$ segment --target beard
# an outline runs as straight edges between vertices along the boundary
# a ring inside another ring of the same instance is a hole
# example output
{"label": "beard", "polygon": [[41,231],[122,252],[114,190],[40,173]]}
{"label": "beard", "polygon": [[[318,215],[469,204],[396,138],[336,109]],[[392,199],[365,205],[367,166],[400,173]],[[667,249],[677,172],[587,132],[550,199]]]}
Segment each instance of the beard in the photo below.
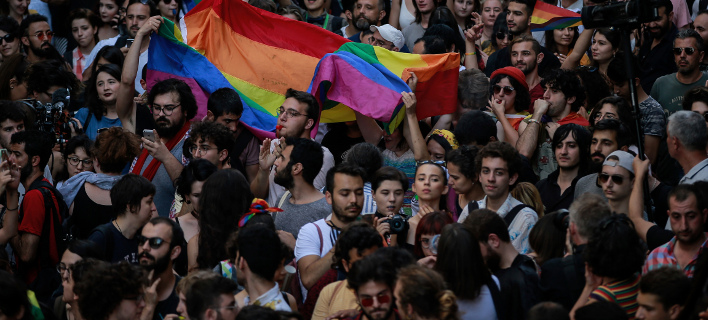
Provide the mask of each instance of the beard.
{"label": "beard", "polygon": [[[156,126],[155,129],[160,136],[160,137],[169,139],[175,136],[181,129],[184,125],[185,122],[184,117],[179,123],[175,123],[171,125],[169,121],[166,117],[159,117],[155,122]],[[160,121],[167,121],[160,124],[157,123]]]}
{"label": "beard", "polygon": [[28,164],[20,169],[20,171],[21,177],[20,175],[21,180],[19,181],[24,181],[32,175],[32,167],[28,162]]}
{"label": "beard", "polygon": [[358,30],[362,31],[367,30],[369,29],[371,25],[376,25],[377,21],[373,21],[369,20],[366,16],[362,15],[360,15],[355,24],[355,26]]}
{"label": "beard", "polygon": [[40,43],[40,47],[36,47],[30,43],[29,49],[33,52],[34,55],[41,58],[45,58],[49,57],[50,53],[50,49],[48,48],[45,49],[41,47],[44,45],[44,41],[41,45]]}
{"label": "beard", "polygon": [[487,265],[488,268],[493,271],[501,269],[500,268],[501,256],[492,250],[491,247],[488,247],[487,252],[487,256],[485,257],[485,261]]}
{"label": "beard", "polygon": [[[380,318],[376,318],[372,316],[369,312],[367,312],[365,308],[362,307],[362,311],[368,320],[384,320],[389,319],[393,311],[393,306],[391,303],[388,310],[385,310],[386,312],[384,316]],[[384,311],[383,309],[379,308],[373,310],[372,311],[371,309],[372,313],[378,311]]]}
{"label": "beard", "polygon": [[274,176],[274,182],[279,185],[282,186],[287,189],[291,189],[294,185],[294,180],[291,173],[292,167],[291,163],[288,163],[285,168],[282,169],[284,170],[276,171],[276,172]]}
{"label": "beard", "polygon": [[362,208],[358,205],[356,204],[350,205],[346,207],[343,209],[337,205],[333,202],[332,206],[333,214],[341,221],[348,224],[354,221],[358,218],[359,214],[353,217],[348,216],[346,212],[347,211],[352,208],[357,208],[360,214]]}
{"label": "beard", "polygon": [[151,255],[146,252],[142,252],[144,253],[139,254],[138,258],[139,262],[143,257],[147,258],[153,262],[152,264],[146,264],[140,263],[142,267],[148,271],[154,271],[156,275],[166,271],[169,265],[170,259],[169,253],[158,259]]}

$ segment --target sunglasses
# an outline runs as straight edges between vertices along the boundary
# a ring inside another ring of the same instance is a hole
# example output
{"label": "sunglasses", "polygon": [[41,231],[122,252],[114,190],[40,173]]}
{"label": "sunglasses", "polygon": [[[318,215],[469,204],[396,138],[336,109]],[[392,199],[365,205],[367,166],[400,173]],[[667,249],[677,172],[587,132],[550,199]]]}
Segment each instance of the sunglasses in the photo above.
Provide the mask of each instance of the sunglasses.
{"label": "sunglasses", "polygon": [[428,160],[424,160],[422,161],[416,161],[418,167],[425,164],[434,164],[442,167],[446,167],[446,161],[439,160],[435,161]]}
{"label": "sunglasses", "polygon": [[605,184],[611,178],[613,182],[614,183],[618,185],[622,185],[624,181],[624,177],[620,175],[611,175],[603,173],[598,174],[598,179],[601,184]]}
{"label": "sunglasses", "polygon": [[503,90],[505,95],[509,95],[512,94],[515,89],[514,88],[510,86],[506,86],[494,85],[493,88],[494,93],[497,94],[498,94]]}
{"label": "sunglasses", "polygon": [[373,297],[360,298],[361,305],[364,307],[369,307],[373,306],[374,302],[374,300],[378,301],[379,304],[385,304],[390,302],[391,298],[389,294],[382,294],[377,296]]}
{"label": "sunglasses", "polygon": [[36,33],[33,35],[39,39],[37,40],[43,41],[46,39],[47,41],[51,41],[52,37],[53,39],[54,34],[52,31],[48,31],[44,32],[40,31]]}
{"label": "sunglasses", "polygon": [[503,32],[504,31],[500,31],[496,34],[496,38],[500,40],[508,39],[508,41],[511,41],[514,37],[512,34]]}
{"label": "sunglasses", "polygon": [[153,249],[157,249],[164,243],[170,243],[158,237],[156,237],[148,238],[141,235],[136,236],[136,238],[138,242],[138,245],[141,246],[146,242],[144,241],[149,241],[148,243],[151,248]]}
{"label": "sunglasses", "polygon": [[2,44],[2,41],[9,43],[13,42],[15,40],[15,36],[11,34],[7,34],[4,36],[0,37],[0,44]]}
{"label": "sunglasses", "polygon": [[693,111],[696,113],[702,116],[703,118],[704,116],[705,121],[708,122],[708,112],[707,112],[703,114],[699,113],[701,112]]}
{"label": "sunglasses", "polygon": [[681,55],[684,50],[686,54],[690,56],[691,55],[693,55],[696,51],[696,49],[692,47],[687,47],[683,48],[679,47],[674,47],[673,50],[674,55]]}

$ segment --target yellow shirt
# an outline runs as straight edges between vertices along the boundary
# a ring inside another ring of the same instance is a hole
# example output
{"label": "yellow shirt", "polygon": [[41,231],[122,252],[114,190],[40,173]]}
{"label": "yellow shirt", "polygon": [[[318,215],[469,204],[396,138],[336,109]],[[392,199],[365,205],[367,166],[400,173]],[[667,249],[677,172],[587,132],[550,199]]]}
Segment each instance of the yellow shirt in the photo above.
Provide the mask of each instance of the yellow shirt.
{"label": "yellow shirt", "polygon": [[341,280],[329,284],[322,289],[319,296],[311,320],[323,320],[328,316],[334,313],[342,310],[359,309],[359,305],[356,298],[354,291],[349,288],[345,280]]}

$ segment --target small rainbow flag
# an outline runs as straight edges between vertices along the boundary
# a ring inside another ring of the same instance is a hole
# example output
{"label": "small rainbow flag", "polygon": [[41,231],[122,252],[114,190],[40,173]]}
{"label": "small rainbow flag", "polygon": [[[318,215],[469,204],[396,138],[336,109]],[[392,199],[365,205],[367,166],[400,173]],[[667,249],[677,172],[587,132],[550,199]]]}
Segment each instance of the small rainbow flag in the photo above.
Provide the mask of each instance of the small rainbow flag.
{"label": "small rainbow flag", "polygon": [[404,116],[401,92],[411,92],[405,80],[410,79],[410,72],[414,72],[418,78],[416,97],[418,102],[417,115],[419,119],[442,114],[453,113],[457,107],[457,87],[460,61],[459,54],[420,55],[395,52],[366,44],[349,42],[345,44],[334,53],[326,55],[318,64],[309,91],[313,93],[325,110],[341,110],[339,114],[347,118],[333,119],[323,119],[323,122],[351,120],[355,117],[344,105],[385,123],[386,129],[390,132],[400,124]]}
{"label": "small rainbow flag", "polygon": [[570,27],[574,27],[582,25],[581,14],[556,6],[540,1],[536,1],[530,24],[531,31],[543,31]]}

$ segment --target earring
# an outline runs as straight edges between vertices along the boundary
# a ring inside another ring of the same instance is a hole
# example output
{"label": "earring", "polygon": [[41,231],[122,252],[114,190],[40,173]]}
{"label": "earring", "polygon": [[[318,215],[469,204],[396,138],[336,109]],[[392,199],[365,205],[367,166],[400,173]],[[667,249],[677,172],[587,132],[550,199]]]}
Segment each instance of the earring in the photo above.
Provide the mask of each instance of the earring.
{"label": "earring", "polygon": [[10,86],[11,89],[14,89],[14,86]]}

